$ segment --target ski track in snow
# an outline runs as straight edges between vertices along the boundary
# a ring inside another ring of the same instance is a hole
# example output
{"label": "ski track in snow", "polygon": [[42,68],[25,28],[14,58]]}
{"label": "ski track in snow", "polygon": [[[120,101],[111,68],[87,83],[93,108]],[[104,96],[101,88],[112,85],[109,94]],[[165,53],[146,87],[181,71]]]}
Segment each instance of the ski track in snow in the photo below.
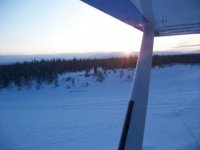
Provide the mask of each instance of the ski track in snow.
{"label": "ski track in snow", "polygon": [[[132,81],[127,79],[128,75],[133,75],[133,70],[127,69],[123,69],[123,77],[119,78],[121,68],[114,73],[111,69],[107,73],[108,75],[104,82],[95,82],[92,76],[87,78],[83,77],[84,72],[72,73],[67,73],[59,77],[59,82],[60,86],[56,88],[45,84],[39,91],[34,88],[18,90],[14,89],[0,91],[0,150],[116,150],[118,146],[119,141],[128,102],[132,85]],[[144,139],[143,150],[200,150],[200,65],[193,66],[189,65],[175,65],[161,68],[153,68],[152,71],[149,99]],[[75,86],[68,89],[65,87],[70,83],[63,80],[70,76],[76,79]],[[82,86],[86,82],[90,84],[87,88]]]}

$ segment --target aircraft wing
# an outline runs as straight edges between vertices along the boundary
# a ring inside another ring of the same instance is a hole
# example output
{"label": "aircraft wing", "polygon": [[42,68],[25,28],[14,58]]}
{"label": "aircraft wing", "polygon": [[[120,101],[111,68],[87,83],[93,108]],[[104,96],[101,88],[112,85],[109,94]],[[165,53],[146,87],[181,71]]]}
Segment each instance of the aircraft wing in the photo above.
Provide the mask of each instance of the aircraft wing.
{"label": "aircraft wing", "polygon": [[191,34],[200,33],[200,0],[81,0],[84,2],[118,19],[123,22],[128,24],[142,31],[143,31],[142,25],[149,22],[155,24],[155,36],[166,36],[170,35]]}

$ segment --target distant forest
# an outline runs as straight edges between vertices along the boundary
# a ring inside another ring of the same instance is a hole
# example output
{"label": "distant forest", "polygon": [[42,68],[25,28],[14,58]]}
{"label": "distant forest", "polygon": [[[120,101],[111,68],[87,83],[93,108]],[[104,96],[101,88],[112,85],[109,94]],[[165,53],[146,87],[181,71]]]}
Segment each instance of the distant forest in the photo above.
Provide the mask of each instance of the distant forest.
{"label": "distant forest", "polygon": [[[95,76],[98,67],[100,67],[104,70],[112,69],[116,69],[121,68],[119,69],[131,68],[136,67],[137,57],[130,56],[130,57],[113,58],[95,59],[76,59],[76,58],[69,60],[61,59],[43,60],[37,61],[35,60],[28,62],[9,64],[0,64],[0,89],[6,88],[10,88],[16,86],[19,90],[23,87],[31,87],[34,81],[36,84],[37,88],[39,88],[41,84],[45,83],[57,85],[58,83],[58,75],[68,72],[85,71],[85,77],[92,68]],[[188,55],[182,54],[184,55],[173,55],[161,56],[157,55],[153,56],[153,60],[152,65],[153,67],[157,66],[161,66],[165,65],[178,63],[183,64],[200,64],[200,54],[186,54]]]}

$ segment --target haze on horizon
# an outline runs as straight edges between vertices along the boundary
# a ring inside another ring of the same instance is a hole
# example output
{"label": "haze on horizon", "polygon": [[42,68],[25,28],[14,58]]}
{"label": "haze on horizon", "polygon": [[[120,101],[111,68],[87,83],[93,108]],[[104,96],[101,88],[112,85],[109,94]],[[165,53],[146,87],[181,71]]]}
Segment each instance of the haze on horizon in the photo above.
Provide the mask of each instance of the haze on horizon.
{"label": "haze on horizon", "polygon": [[[129,53],[133,51],[139,51],[139,50],[143,33],[97,10],[78,0],[62,0],[58,1],[52,0],[0,0],[0,55],[21,55],[44,54],[71,53],[100,52],[122,52]],[[200,50],[200,34],[194,34],[196,35],[173,36],[155,38],[154,51],[191,51]]]}

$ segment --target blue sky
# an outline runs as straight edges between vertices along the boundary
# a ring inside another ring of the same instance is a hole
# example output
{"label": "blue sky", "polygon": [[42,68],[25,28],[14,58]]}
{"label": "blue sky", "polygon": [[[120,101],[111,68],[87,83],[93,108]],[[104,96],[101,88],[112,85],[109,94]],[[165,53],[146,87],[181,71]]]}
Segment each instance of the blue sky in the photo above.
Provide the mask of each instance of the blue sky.
{"label": "blue sky", "polygon": [[[0,55],[9,55],[32,54],[43,54],[87,52],[121,52],[123,51],[127,53],[139,50],[142,36],[141,32],[97,10],[78,0],[58,0],[60,1],[52,0],[0,0]],[[200,48],[199,43],[200,35],[188,35],[186,36],[177,36],[156,38],[155,41],[154,50],[199,50]]]}

